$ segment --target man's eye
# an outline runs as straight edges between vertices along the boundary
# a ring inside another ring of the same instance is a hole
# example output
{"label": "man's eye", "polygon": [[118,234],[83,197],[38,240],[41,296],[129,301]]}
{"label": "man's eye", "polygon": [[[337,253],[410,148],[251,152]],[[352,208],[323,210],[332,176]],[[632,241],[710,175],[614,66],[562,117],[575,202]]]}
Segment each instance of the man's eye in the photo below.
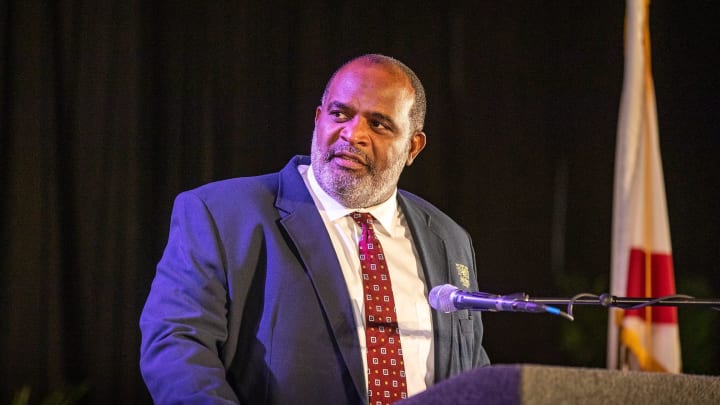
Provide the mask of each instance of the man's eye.
{"label": "man's eye", "polygon": [[333,117],[338,121],[345,120],[348,118],[347,115],[340,111],[331,111],[330,114]]}
{"label": "man's eye", "polygon": [[372,120],[371,119],[370,124],[373,128],[382,129],[387,129],[388,127],[382,122],[378,120]]}

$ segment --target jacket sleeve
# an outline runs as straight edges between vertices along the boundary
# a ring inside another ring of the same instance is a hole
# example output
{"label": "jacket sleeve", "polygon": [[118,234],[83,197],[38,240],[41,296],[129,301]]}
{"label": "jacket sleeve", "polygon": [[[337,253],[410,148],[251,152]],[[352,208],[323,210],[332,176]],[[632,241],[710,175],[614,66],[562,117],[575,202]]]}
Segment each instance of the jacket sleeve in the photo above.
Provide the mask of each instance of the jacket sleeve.
{"label": "jacket sleeve", "polygon": [[140,361],[142,376],[156,404],[184,403],[221,404],[240,403],[226,379],[226,371],[219,354],[227,338],[227,300],[228,295],[224,249],[211,213],[201,199],[191,192],[179,194],[173,208],[168,243],[161,259],[148,297],[140,319],[140,327],[142,334]]}

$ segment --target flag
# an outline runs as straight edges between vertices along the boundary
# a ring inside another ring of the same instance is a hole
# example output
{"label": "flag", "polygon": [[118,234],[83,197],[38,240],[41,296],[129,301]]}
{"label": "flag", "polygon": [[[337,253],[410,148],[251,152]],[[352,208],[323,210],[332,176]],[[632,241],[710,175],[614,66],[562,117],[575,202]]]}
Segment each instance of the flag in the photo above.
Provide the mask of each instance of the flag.
{"label": "flag", "polygon": [[[649,28],[649,0],[627,0],[625,22],[625,54],[623,87],[619,115],[616,151],[612,239],[611,294],[620,297],[658,297],[675,294],[674,273],[663,174],[658,137],[657,114],[651,66]],[[608,339],[608,369],[631,369],[680,373],[681,367],[677,307],[647,307],[635,310],[612,309],[610,313]]]}

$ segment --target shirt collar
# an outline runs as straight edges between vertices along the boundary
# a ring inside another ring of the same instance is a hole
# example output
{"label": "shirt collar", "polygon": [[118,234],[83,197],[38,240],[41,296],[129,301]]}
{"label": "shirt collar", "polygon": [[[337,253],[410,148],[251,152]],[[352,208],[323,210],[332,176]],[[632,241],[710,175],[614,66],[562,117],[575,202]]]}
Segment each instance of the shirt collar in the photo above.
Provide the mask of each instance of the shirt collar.
{"label": "shirt collar", "polygon": [[363,208],[348,208],[339,203],[322,189],[316,179],[311,165],[305,167],[307,178],[307,183],[311,192],[315,197],[320,206],[318,208],[326,213],[330,221],[335,221],[355,211],[362,212],[369,212],[380,223],[381,227],[380,231],[392,235],[392,230],[395,229],[395,220],[398,218],[397,213],[398,206],[397,201],[397,187],[386,201],[374,206]]}

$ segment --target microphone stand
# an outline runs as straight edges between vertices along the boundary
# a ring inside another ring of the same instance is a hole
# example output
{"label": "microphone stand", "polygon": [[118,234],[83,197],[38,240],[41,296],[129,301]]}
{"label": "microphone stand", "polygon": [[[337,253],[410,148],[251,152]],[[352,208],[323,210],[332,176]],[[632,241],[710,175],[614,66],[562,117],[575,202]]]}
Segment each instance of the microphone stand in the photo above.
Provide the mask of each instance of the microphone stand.
{"label": "microphone stand", "polygon": [[576,295],[571,299],[563,298],[531,298],[525,294],[521,300],[538,304],[552,306],[557,306],[566,305],[568,309],[567,314],[571,321],[573,317],[572,312],[573,305],[598,305],[607,308],[638,309],[650,306],[671,306],[678,307],[682,306],[703,307],[709,307],[715,310],[720,310],[720,299],[712,299],[696,298],[685,295],[675,295],[655,298],[651,297],[640,298],[636,297],[619,297],[605,293],[599,296],[586,293]]}
{"label": "microphone stand", "polygon": [[618,297],[608,294],[603,294],[599,296],[586,296],[584,293],[582,297],[569,299],[561,298],[528,298],[527,301],[540,304],[553,305],[569,305],[573,304],[586,305],[598,305],[609,308],[612,307],[626,309],[636,309],[648,306],[708,306],[720,310],[720,299],[699,299],[688,296],[674,296],[655,298]]}

